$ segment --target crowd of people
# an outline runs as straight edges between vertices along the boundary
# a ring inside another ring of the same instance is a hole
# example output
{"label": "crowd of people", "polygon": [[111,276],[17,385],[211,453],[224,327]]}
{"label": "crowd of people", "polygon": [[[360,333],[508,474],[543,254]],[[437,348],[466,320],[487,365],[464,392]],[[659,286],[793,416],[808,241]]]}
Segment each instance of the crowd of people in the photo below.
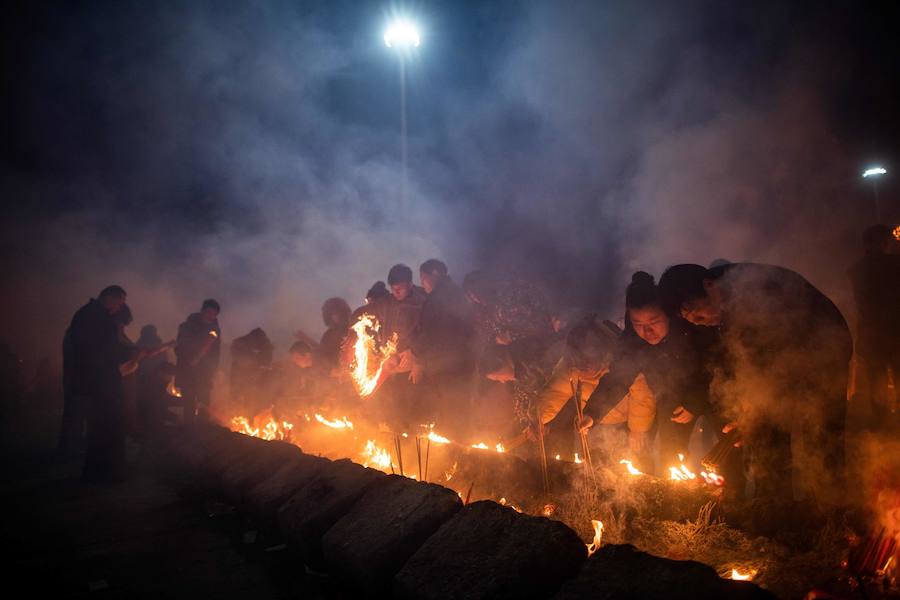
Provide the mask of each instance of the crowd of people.
{"label": "crowd of people", "polygon": [[[369,289],[364,305],[354,309],[342,298],[330,298],[321,306],[326,333],[317,341],[299,331],[285,364],[273,361],[275,346],[260,327],[231,341],[230,400],[252,414],[267,410],[294,411],[325,396],[359,399],[350,376],[359,318],[368,315],[375,348],[392,347],[375,391],[362,405],[372,418],[397,432],[422,423],[436,423],[449,436],[461,440],[479,427],[480,409],[502,395],[506,401],[498,432],[508,449],[533,458],[539,444],[548,454],[573,455],[578,434],[585,434],[597,456],[618,459],[623,448],[642,472],[663,474],[679,455],[689,455],[691,436],[702,426],[708,436],[735,444],[720,468],[730,494],[791,495],[798,491],[826,503],[838,502],[842,496],[848,387],[854,344],[847,322],[833,302],[798,273],[774,265],[717,261],[708,267],[690,264],[670,266],[658,278],[639,270],[625,288],[623,318],[614,323],[588,311],[561,310],[533,282],[505,279],[484,271],[470,272],[457,285],[443,262],[432,258],[419,265],[417,286],[412,269],[399,263]],[[124,288],[110,285],[75,314],[64,339],[65,411],[61,446],[70,445],[87,421],[86,478],[102,480],[124,476],[123,379],[136,372],[141,434],[150,436],[175,418],[167,407],[181,405],[185,424],[210,417],[211,392],[223,341],[218,321],[221,305],[209,298],[180,325],[175,342],[164,344],[152,326],[145,327],[134,345],[123,332],[131,318]],[[848,273],[858,308],[855,390],[871,401],[873,428],[887,424],[897,401],[890,394],[900,358],[900,250],[890,228],[876,225],[864,233],[865,254]],[[163,351],[174,347],[175,365],[165,360]]]}

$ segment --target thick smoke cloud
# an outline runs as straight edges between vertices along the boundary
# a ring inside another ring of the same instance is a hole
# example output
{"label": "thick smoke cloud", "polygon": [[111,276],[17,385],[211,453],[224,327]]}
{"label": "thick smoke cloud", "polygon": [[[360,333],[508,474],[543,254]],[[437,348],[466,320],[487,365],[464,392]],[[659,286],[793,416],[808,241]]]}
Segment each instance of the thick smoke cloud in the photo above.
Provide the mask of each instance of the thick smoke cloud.
{"label": "thick smoke cloud", "polygon": [[442,257],[457,278],[478,265],[511,271],[543,281],[562,302],[618,313],[629,272],[640,267],[658,274],[668,264],[725,258],[774,262],[799,270],[837,299],[847,313],[843,269],[856,252],[856,232],[869,221],[855,180],[858,163],[844,140],[831,96],[848,85],[848,70],[867,57],[847,54],[840,38],[822,38],[824,27],[776,3],[726,15],[716,3],[554,3],[421,6],[427,42],[409,66],[410,194],[401,205],[396,64],[380,45],[378,27],[390,10],[349,3],[275,3],[259,6],[216,3],[115,4],[89,9],[47,5],[10,20],[9,32],[21,60],[6,113],[16,119],[2,165],[5,196],[14,200],[4,219],[4,337],[25,355],[54,354],[66,322],[78,306],[111,281],[127,287],[138,325],[154,322],[165,336],[206,296],[221,300],[226,339],[262,325],[282,350],[296,328],[319,333],[318,305],[326,296],[343,295],[353,304],[394,263]]}

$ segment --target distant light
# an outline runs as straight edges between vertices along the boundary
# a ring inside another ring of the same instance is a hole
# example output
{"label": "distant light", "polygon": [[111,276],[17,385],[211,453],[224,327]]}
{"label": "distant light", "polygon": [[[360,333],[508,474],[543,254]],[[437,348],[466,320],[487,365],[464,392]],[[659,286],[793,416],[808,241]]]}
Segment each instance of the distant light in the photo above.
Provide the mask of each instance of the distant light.
{"label": "distant light", "polygon": [[399,20],[390,24],[384,35],[384,42],[387,47],[418,47],[420,44],[420,34],[416,25],[410,21],[406,20]]}
{"label": "distant light", "polygon": [[873,168],[866,169],[862,175],[865,178],[878,175],[883,175],[887,173],[886,169],[882,167],[873,167]]}

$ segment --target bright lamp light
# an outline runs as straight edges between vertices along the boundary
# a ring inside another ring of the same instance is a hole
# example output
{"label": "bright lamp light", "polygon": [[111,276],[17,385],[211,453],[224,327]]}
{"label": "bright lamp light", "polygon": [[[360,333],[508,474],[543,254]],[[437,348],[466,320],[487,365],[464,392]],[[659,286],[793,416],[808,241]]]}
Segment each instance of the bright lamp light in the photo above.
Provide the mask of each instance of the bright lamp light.
{"label": "bright lamp light", "polygon": [[390,24],[384,34],[384,42],[387,47],[419,47],[421,39],[418,28],[415,24],[407,20],[399,20]]}

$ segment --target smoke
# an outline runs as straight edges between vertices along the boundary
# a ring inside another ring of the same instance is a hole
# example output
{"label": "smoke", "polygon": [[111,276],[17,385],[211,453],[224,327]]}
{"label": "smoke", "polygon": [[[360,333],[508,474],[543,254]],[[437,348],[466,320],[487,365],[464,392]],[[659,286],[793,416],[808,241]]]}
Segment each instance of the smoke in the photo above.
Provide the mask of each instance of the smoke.
{"label": "smoke", "polygon": [[318,306],[328,296],[343,296],[354,306],[392,264],[441,257],[457,279],[479,265],[535,278],[566,304],[587,306],[611,315],[621,312],[621,293],[631,270],[642,268],[658,274],[668,264],[728,259],[774,262],[796,269],[846,306],[843,268],[856,253],[856,232],[871,219],[860,213],[853,162],[829,95],[846,86],[852,66],[866,57],[850,55],[814,18],[807,22],[780,3],[730,12],[700,1],[687,4],[644,2],[610,5],[591,3],[421,7],[425,30],[422,49],[408,65],[410,188],[405,204],[400,198],[397,63],[380,44],[378,29],[388,12],[340,2],[254,6],[227,3],[117,4],[89,9],[47,4],[9,18],[8,38],[28,65],[15,71],[5,112],[18,118],[2,162],[4,196],[15,200],[3,219],[3,337],[25,356],[55,355],[70,314],[109,282],[126,287],[138,327],[154,322],[166,339],[205,296],[220,300],[226,341],[261,325],[282,352],[298,327],[314,335],[321,330]]}

